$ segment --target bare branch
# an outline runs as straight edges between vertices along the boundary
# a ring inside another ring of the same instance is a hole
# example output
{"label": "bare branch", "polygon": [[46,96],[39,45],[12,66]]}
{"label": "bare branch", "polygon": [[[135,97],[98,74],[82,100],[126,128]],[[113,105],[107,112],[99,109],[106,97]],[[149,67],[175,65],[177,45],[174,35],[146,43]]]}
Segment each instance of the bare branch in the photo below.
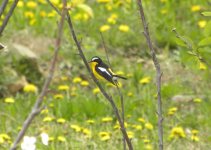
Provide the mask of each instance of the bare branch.
{"label": "bare branch", "polygon": [[0,8],[0,19],[7,5],[9,0],[4,0],[2,3],[1,7]]}
{"label": "bare branch", "polygon": [[[125,107],[124,102],[124,98],[122,94],[120,89],[119,88],[118,84],[116,84],[117,89],[120,96],[121,104],[122,117],[122,121],[125,129],[125,112],[124,105]],[[126,150],[126,140],[124,136],[123,137],[123,149]]]}
{"label": "bare branch", "polygon": [[43,101],[43,99],[47,92],[49,86],[53,77],[55,67],[57,60],[58,53],[59,51],[62,34],[63,30],[63,26],[66,14],[67,13],[66,6],[67,3],[66,0],[63,0],[63,8],[61,16],[61,19],[58,28],[58,33],[55,45],[54,55],[52,59],[52,61],[50,67],[48,76],[44,84],[41,92],[38,98],[37,99],[35,104],[31,112],[28,116],[23,125],[22,128],[19,133],[13,144],[13,145],[10,150],[15,150],[17,146],[18,143],[20,142],[24,135],[26,131],[30,125],[33,119],[39,114],[42,109],[41,105]]}
{"label": "bare branch", "polygon": [[[119,88],[118,83],[117,81],[116,85],[118,92],[119,96],[120,94],[121,106],[122,116],[122,120],[124,128],[125,128],[125,116],[124,111],[125,113],[124,108],[124,99],[120,89]],[[109,65],[110,69],[111,67],[111,65],[109,59],[107,47],[106,47],[104,39],[102,32],[100,32],[101,37],[103,44],[104,49],[106,54],[107,61]],[[126,150],[126,141],[124,135],[123,138],[123,149]]]}
{"label": "bare branch", "polygon": [[17,5],[17,4],[19,0],[14,0],[14,1],[11,7],[4,20],[3,21],[2,26],[0,28],[0,36],[1,36],[10,18],[11,17],[14,10]]}
{"label": "bare branch", "polygon": [[148,25],[145,19],[144,11],[143,8],[142,4],[142,0],[137,0],[138,5],[142,23],[143,25],[145,38],[146,38],[149,49],[150,49],[153,62],[156,69],[156,75],[157,93],[157,98],[158,120],[158,127],[159,145],[159,150],[163,150],[163,128],[162,121],[163,123],[162,109],[161,92],[161,78],[162,74],[161,72],[160,65],[156,56],[156,54],[152,44],[148,28]]}
{"label": "bare branch", "polygon": [[104,38],[102,32],[100,32],[101,37],[103,45],[105,51],[108,64],[111,69],[112,69],[111,66],[110,61],[108,56],[108,52],[107,48],[105,44]]}
{"label": "bare branch", "polygon": [[122,133],[126,140],[127,144],[129,148],[129,150],[133,150],[133,147],[131,142],[128,136],[125,127],[124,129],[124,125],[120,116],[118,109],[115,104],[113,98],[108,95],[101,85],[95,77],[90,69],[89,65],[86,59],[82,49],[75,33],[72,23],[69,13],[67,15],[67,20],[71,33],[72,36],[78,49],[80,55],[84,63],[92,78],[100,90],[101,92],[104,96],[110,103],[113,109],[119,123],[121,128]]}

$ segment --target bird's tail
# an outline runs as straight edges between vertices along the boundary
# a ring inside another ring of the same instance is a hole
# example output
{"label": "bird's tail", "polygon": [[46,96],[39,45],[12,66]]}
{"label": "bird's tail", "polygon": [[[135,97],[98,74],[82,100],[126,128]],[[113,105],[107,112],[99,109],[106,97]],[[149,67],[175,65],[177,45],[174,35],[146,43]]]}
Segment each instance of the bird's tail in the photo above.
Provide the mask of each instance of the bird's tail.
{"label": "bird's tail", "polygon": [[125,77],[124,77],[117,75],[112,75],[115,77],[120,78],[126,80],[128,79]]}

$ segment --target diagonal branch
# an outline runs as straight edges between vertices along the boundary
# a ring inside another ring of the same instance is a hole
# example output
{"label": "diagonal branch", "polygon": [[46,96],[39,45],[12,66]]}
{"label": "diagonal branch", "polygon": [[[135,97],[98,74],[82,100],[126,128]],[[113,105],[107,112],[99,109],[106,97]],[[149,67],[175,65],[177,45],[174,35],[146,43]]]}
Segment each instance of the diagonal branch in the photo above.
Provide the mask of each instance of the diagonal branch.
{"label": "diagonal branch", "polygon": [[[129,148],[129,150],[133,150],[133,147],[131,142],[129,138],[123,123],[120,116],[118,109],[115,104],[114,101],[111,96],[109,96],[98,81],[93,74],[86,59],[82,49],[79,41],[75,33],[75,31],[73,27],[72,21],[70,16],[68,12],[67,15],[66,20],[69,26],[70,32],[75,43],[79,52],[79,54],[81,57],[87,69],[93,80],[96,84],[100,90],[101,92],[107,100],[108,100],[112,107],[119,123],[120,124],[120,128],[125,139]],[[49,0],[46,1],[54,8],[57,13],[58,11],[59,10],[55,7],[53,5]],[[60,14],[59,12],[58,14]]]}
{"label": "diagonal branch", "polygon": [[[116,84],[116,87],[118,91],[119,97],[120,95],[121,105],[121,109],[122,121],[125,129],[125,118],[124,103],[124,99],[120,89],[118,85],[118,81]],[[100,32],[101,37],[103,45],[106,55],[107,61],[109,65],[109,66],[111,69],[111,65],[109,60],[108,51],[107,47],[106,47],[104,38],[102,32]],[[123,150],[126,150],[126,141],[124,135],[123,138]]]}
{"label": "diagonal branch", "polygon": [[17,146],[18,143],[20,142],[24,135],[26,131],[35,117],[40,113],[42,107],[41,106],[43,99],[47,92],[49,86],[53,77],[54,72],[56,63],[57,62],[57,58],[60,47],[61,39],[63,30],[63,26],[65,18],[66,12],[67,14],[66,5],[66,0],[63,0],[63,8],[61,16],[61,19],[58,28],[58,33],[55,45],[54,55],[52,59],[52,61],[50,67],[48,76],[44,84],[41,92],[38,98],[37,99],[35,104],[30,114],[29,114],[22,127],[10,150],[15,150]]}
{"label": "diagonal branch", "polygon": [[144,33],[149,49],[150,49],[153,62],[156,69],[156,75],[157,93],[157,102],[158,124],[158,128],[159,146],[159,150],[163,150],[163,128],[162,121],[163,123],[162,109],[161,92],[161,78],[162,74],[161,72],[160,65],[156,56],[155,50],[154,50],[150,36],[148,28],[148,24],[146,23],[145,16],[142,4],[142,0],[137,0],[138,5],[142,23],[144,29]]}
{"label": "diagonal branch", "polygon": [[121,128],[120,128],[125,139],[127,143],[129,150],[133,150],[133,147],[131,142],[129,138],[125,128],[122,120],[119,113],[118,109],[115,104],[113,98],[107,94],[107,93],[103,88],[96,78],[95,77],[90,69],[89,65],[86,59],[82,49],[75,33],[72,23],[69,13],[67,15],[67,20],[71,33],[72,36],[78,49],[80,55],[83,61],[91,76],[94,81],[100,90],[101,92],[107,100],[108,100],[112,107],[119,123]]}
{"label": "diagonal branch", "polygon": [[2,3],[1,7],[0,5],[0,19],[7,5],[9,0],[4,0]]}
{"label": "diagonal branch", "polygon": [[110,61],[108,55],[108,50],[105,44],[105,42],[102,32],[100,32],[101,37],[103,46],[105,51],[108,64],[111,69],[112,69],[111,66]]}
{"label": "diagonal branch", "polygon": [[[0,28],[0,36],[1,36],[10,18],[11,17],[14,10],[17,5],[17,4],[19,0],[14,0],[14,1],[11,7],[4,20],[3,21],[2,26]],[[6,3],[5,6],[4,7],[6,7]],[[1,8],[3,9],[3,7]]]}

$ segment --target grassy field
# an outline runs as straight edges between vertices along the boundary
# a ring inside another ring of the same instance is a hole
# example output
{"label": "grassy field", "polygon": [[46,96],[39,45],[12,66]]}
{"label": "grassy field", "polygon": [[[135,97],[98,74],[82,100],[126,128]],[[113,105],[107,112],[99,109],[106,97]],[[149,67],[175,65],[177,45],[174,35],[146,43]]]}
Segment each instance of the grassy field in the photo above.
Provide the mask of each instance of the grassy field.
{"label": "grassy field", "polygon": [[[200,12],[209,11],[210,5],[209,1],[201,1],[195,0],[174,2],[170,0],[164,0],[152,1],[143,1],[152,39],[162,70],[162,88],[164,140],[164,149],[169,150],[211,150],[211,121],[209,117],[211,113],[210,90],[211,86],[210,82],[211,50],[210,43],[211,31],[210,18],[203,16]],[[135,150],[143,149],[150,150],[158,149],[157,112],[157,105],[155,71],[144,36],[136,1],[132,0],[72,0],[68,4],[75,29],[78,36],[81,40],[85,55],[89,59],[96,55],[106,61],[106,54],[102,44],[100,32],[103,34],[113,71],[128,78],[128,80],[120,80],[121,90],[123,94],[125,103],[125,125]],[[103,150],[107,149],[114,150],[123,149],[121,132],[112,108],[91,79],[78,53],[69,31],[67,24],[65,24],[61,48],[53,80],[44,101],[44,109],[33,121],[25,136],[36,138],[36,148],[43,150],[55,150],[59,149],[72,150]],[[58,15],[45,0],[32,1],[28,0],[20,0],[1,38],[1,43],[7,46],[7,52],[0,52],[0,149],[9,149],[24,121],[31,110],[42,87],[53,52],[57,31]],[[120,110],[120,99],[117,89],[113,86],[104,82],[101,82],[106,91],[111,95]],[[51,0],[60,10],[62,6],[60,0]],[[44,144],[42,138],[43,133],[49,137],[48,144]],[[0,21],[0,25],[9,9],[9,5]],[[180,38],[171,30],[175,28]]]}

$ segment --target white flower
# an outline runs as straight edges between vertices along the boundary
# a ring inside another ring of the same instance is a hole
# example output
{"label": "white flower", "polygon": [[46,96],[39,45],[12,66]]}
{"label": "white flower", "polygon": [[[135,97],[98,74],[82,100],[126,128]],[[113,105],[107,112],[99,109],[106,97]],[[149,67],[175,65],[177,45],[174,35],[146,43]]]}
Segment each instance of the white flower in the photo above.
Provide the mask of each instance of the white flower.
{"label": "white flower", "polygon": [[42,143],[47,146],[48,144],[49,138],[48,134],[43,132],[43,134],[42,132],[40,136],[41,136]]}
{"label": "white flower", "polygon": [[36,149],[36,145],[35,144],[36,142],[36,138],[34,137],[24,136],[23,141],[21,144],[21,149],[24,150],[35,150]]}

